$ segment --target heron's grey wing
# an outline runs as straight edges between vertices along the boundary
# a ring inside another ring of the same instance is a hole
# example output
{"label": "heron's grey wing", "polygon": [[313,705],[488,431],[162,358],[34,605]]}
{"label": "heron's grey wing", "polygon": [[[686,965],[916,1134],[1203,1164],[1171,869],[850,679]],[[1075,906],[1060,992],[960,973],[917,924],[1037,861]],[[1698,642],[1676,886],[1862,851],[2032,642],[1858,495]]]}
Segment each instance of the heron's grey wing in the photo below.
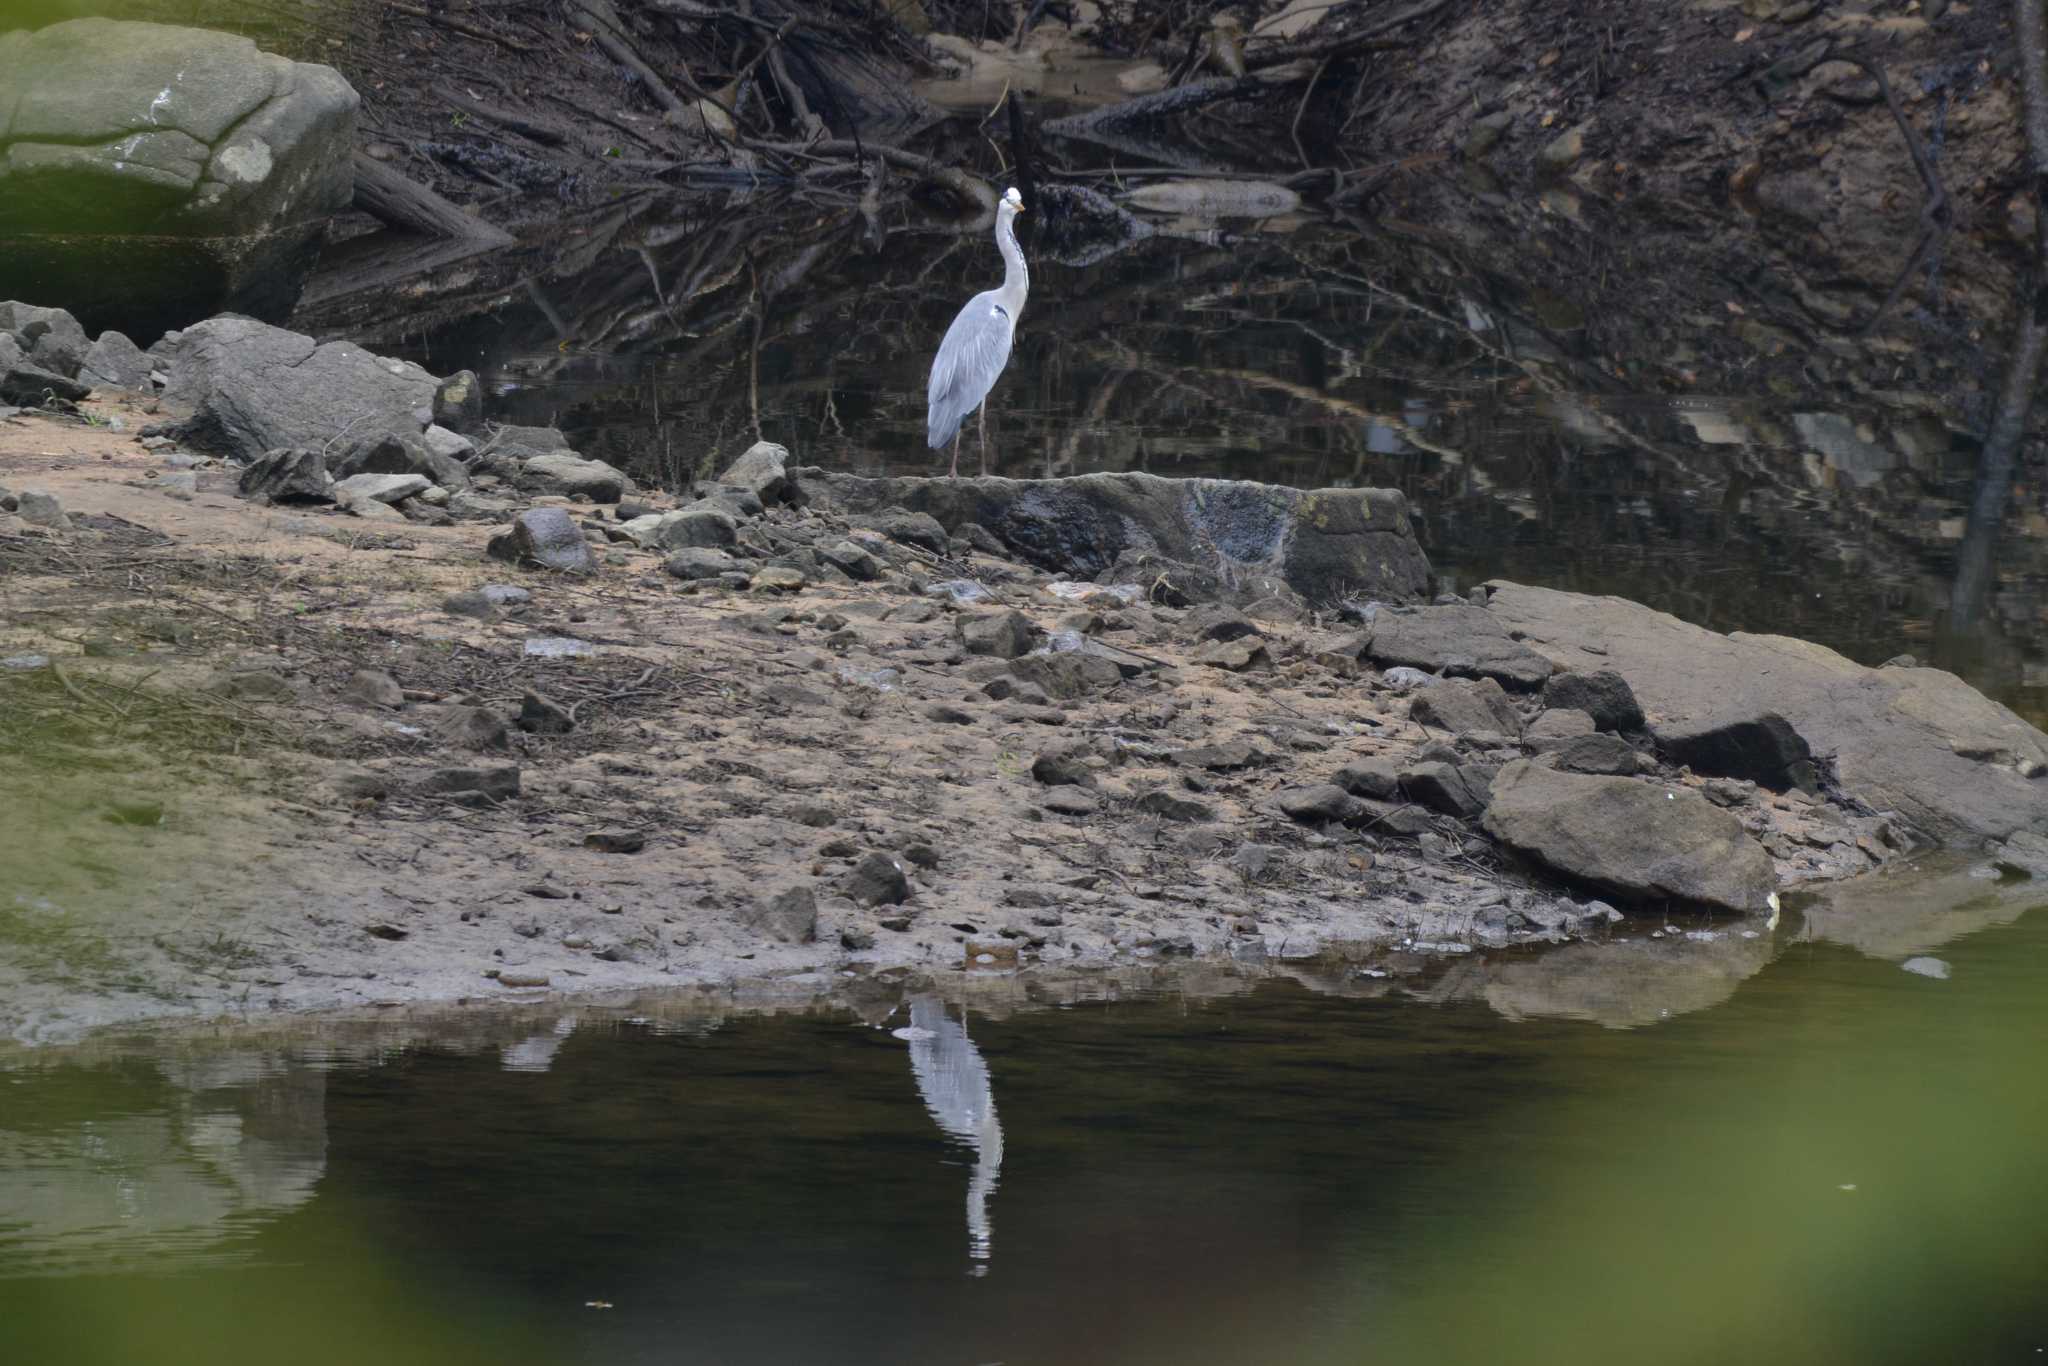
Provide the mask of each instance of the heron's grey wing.
{"label": "heron's grey wing", "polygon": [[957,425],[984,400],[1007,363],[1013,335],[1013,319],[997,305],[992,292],[971,299],[948,329],[933,363],[928,392],[929,435],[935,447],[950,439]]}

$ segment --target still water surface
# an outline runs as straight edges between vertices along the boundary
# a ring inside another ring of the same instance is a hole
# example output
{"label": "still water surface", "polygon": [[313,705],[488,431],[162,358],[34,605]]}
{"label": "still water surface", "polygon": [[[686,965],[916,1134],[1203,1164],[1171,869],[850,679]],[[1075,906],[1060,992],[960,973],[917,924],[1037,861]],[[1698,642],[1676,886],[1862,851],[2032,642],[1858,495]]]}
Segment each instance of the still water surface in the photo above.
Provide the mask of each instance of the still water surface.
{"label": "still water surface", "polygon": [[1472,956],[1389,978],[1305,965],[1289,978],[1192,977],[1175,990],[992,1015],[876,987],[864,1012],[466,1019],[439,1035],[313,1034],[271,1046],[143,1041],[84,1060],[31,1055],[0,1068],[0,1312],[10,1361],[44,1363],[563,1363],[1418,1363],[2035,1362],[2048,1347],[2048,915],[2037,912],[1950,941],[1914,967],[1788,930],[1781,946],[1733,938],[1570,946],[1547,955]]}

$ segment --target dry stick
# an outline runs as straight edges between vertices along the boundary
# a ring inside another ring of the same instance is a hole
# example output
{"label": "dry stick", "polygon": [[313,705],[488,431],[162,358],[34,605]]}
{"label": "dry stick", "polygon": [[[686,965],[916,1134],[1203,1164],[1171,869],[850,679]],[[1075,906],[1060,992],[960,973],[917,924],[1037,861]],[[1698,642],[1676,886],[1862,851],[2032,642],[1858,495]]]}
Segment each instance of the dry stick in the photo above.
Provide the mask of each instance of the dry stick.
{"label": "dry stick", "polygon": [[1309,101],[1332,59],[1326,56],[1319,64],[1304,89],[1290,126],[1290,136],[1304,170],[1313,169],[1299,136],[1299,126]]}
{"label": "dry stick", "polygon": [[[735,12],[690,0],[641,0],[642,5],[646,8],[684,18],[715,21],[730,20],[746,23],[773,32],[777,26],[773,21],[761,19],[748,11]],[[800,22],[800,19],[791,19],[790,23]]]}
{"label": "dry stick", "polygon": [[992,213],[998,200],[995,191],[984,181],[956,167],[948,166],[931,158],[888,145],[847,139],[827,139],[807,145],[764,143],[748,143],[749,148],[785,152],[804,153],[819,157],[851,157],[864,161],[868,156],[878,157],[897,168],[916,172],[953,191],[962,198]]}
{"label": "dry stick", "polygon": [[1333,37],[1272,44],[1246,53],[1246,68],[1251,71],[1257,71],[1299,60],[1340,56],[1372,48],[1380,36],[1418,19],[1428,17],[1446,6],[1450,0],[1424,0],[1410,9]]}
{"label": "dry stick", "polygon": [[1226,78],[1198,81],[1052,121],[1045,125],[1045,131],[1058,136],[1084,136],[1091,130],[1174,114],[1230,99],[1277,88],[1273,83],[1254,78]]}
{"label": "dry stick", "polygon": [[[663,107],[676,114],[687,114],[689,106],[638,53],[625,38],[622,32],[600,18],[599,12],[586,6],[576,6],[570,10],[571,18],[581,18],[602,50],[615,61],[634,73]],[[688,81],[697,97],[706,98],[701,91],[695,91],[693,81]]]}
{"label": "dry stick", "polygon": [[[799,22],[798,18],[791,18],[779,27],[772,30],[762,49],[734,74],[732,85],[737,89],[747,80],[761,63],[777,51],[782,41]],[[752,18],[750,14],[735,17]]]}
{"label": "dry stick", "polygon": [[[707,20],[729,20],[746,23],[764,30],[773,30],[779,26],[775,21],[690,0],[639,0],[641,7],[684,18]],[[815,32],[833,35],[846,40],[859,40],[868,36],[865,31],[844,23],[811,15],[794,15],[786,23]]]}
{"label": "dry stick", "polygon": [[577,113],[602,123],[641,143],[652,150],[664,152],[671,151],[671,147],[651,138],[643,131],[636,129],[613,117],[555,92],[543,92],[545,97]]}
{"label": "dry stick", "polygon": [[53,658],[49,662],[49,666],[54,676],[66,692],[86,706],[107,711],[118,719],[126,720],[125,714],[101,700],[90,697],[73,684],[58,661]]}
{"label": "dry stick", "polygon": [[807,134],[813,127],[816,118],[801,87],[790,74],[782,47],[777,44],[769,48],[768,63],[770,71],[785,99],[791,107],[798,128]]}
{"label": "dry stick", "polygon": [[561,146],[567,142],[567,133],[557,126],[540,122],[518,112],[486,103],[444,86],[436,86],[433,91],[435,96],[458,111],[499,125],[546,145]]}
{"label": "dry stick", "polygon": [[353,206],[396,229],[491,246],[510,245],[514,240],[509,234],[475,216],[390,167],[357,150],[352,156],[355,180]]}
{"label": "dry stick", "polygon": [[451,16],[434,13],[423,8],[397,0],[387,0],[387,9],[440,26],[476,39],[498,45],[519,53],[531,53],[536,50],[532,45],[508,38]]}

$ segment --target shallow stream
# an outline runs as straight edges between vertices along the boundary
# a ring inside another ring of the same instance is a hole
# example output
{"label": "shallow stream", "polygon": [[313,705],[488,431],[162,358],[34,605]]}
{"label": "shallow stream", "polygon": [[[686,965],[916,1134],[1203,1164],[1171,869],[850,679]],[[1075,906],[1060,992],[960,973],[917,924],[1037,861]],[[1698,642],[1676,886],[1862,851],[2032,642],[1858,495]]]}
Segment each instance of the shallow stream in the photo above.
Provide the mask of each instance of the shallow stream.
{"label": "shallow stream", "polygon": [[856,983],[850,1009],[668,1007],[341,1025],[265,1040],[165,1038],[0,1063],[0,1311],[10,1360],[75,1365],[317,1363],[1083,1363],[1828,1363],[2031,1362],[2048,1349],[2048,1081],[2048,917],[2005,909],[1948,944],[1825,942],[1846,923],[1817,907],[1777,943],[1694,930],[1531,954],[1299,964],[1260,975],[1212,969],[1051,990],[1010,978],[963,1010],[914,981]]}

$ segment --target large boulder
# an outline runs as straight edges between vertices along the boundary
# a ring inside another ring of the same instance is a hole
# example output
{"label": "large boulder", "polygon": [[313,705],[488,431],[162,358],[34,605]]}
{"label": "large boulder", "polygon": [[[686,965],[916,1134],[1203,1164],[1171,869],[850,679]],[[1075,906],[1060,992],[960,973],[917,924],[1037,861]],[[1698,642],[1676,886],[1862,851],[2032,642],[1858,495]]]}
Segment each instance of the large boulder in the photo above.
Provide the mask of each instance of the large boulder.
{"label": "large boulder", "polygon": [[[691,508],[638,520],[625,528],[636,542],[644,547],[671,551],[696,548],[728,549],[737,543],[737,520],[730,515],[715,508]],[[648,523],[636,530],[638,522]]]}
{"label": "large boulder", "polygon": [[425,439],[387,433],[372,444],[357,446],[347,454],[330,463],[329,469],[339,480],[362,474],[417,475],[440,487],[453,491],[468,488],[470,480],[466,467],[458,458],[433,449]]}
{"label": "large boulder", "polygon": [[788,450],[779,444],[762,441],[754,444],[718,477],[717,483],[746,490],[766,504],[779,501],[787,487],[786,465]]}
{"label": "large boulder", "polygon": [[543,507],[522,512],[516,516],[510,529],[491,538],[486,549],[491,556],[515,564],[568,572],[587,573],[597,568],[595,557],[574,520],[563,508]]}
{"label": "large boulder", "polygon": [[1482,679],[1473,684],[1459,679],[1429,684],[1417,691],[1410,702],[1410,715],[1418,724],[1459,735],[1490,731],[1513,739],[1522,732],[1521,719],[1512,702],[1498,683],[1491,679]]}
{"label": "large boulder", "polygon": [[293,502],[330,502],[334,500],[334,481],[319,452],[305,449],[280,448],[267,453],[243,469],[237,488],[245,498],[266,498],[274,503]]}
{"label": "large boulder", "polygon": [[1527,759],[1506,765],[1494,778],[1483,825],[1495,838],[1566,879],[1612,897],[1634,903],[1676,901],[1741,913],[1769,909],[1776,882],[1770,858],[1733,816],[1690,789],[1626,778],[1585,776],[1554,771]]}
{"label": "large boulder", "polygon": [[65,310],[48,310],[50,316],[37,319],[16,330],[16,336],[25,349],[29,362],[45,370],[76,378],[93,345],[82,326]]}
{"label": "large boulder", "polygon": [[95,341],[84,356],[77,378],[100,387],[134,390],[146,390],[152,368],[148,357],[131,339],[119,331],[107,330]]}
{"label": "large boulder", "polygon": [[25,360],[5,366],[0,372],[0,399],[10,404],[26,407],[40,406],[52,398],[76,402],[89,396],[92,391],[89,385],[38,367]]}
{"label": "large boulder", "polygon": [[1542,699],[1547,708],[1578,710],[1591,716],[1597,729],[1604,731],[1638,731],[1644,728],[1645,721],[1640,705],[1625,679],[1610,669],[1596,669],[1589,671],[1552,674],[1543,684]]}
{"label": "large boulder", "polygon": [[[1501,582],[1493,584],[1487,611],[1563,670],[1610,669],[1624,677],[1658,736],[1690,740],[1696,734],[1727,734],[1733,721],[1754,720],[1790,769],[1803,744],[1826,786],[1874,811],[1890,812],[1934,842],[1966,846],[2024,831],[2048,832],[2048,736],[1944,670],[1912,667],[1866,668],[1825,647],[1781,636],[1715,633],[1624,599],[1580,595]],[[1765,717],[1777,717],[1791,734],[1782,734]]]}
{"label": "large boulder", "polygon": [[261,52],[248,38],[209,30],[89,18],[0,34],[0,119],[0,297],[25,293],[67,307],[91,332],[114,326],[145,339],[227,309],[279,321],[289,314],[316,257],[327,217],[349,206],[353,193],[352,149],[358,96],[335,70]]}
{"label": "large boulder", "polygon": [[1541,686],[1553,671],[1550,662],[1512,637],[1485,609],[1468,605],[1442,605],[1419,608],[1408,612],[1380,611],[1375,617],[1366,655],[1382,667],[1408,666],[1456,676],[1492,678],[1507,687],[1526,690]]}
{"label": "large boulder", "polygon": [[343,468],[393,435],[416,443],[431,416],[440,381],[416,364],[379,357],[347,342],[317,344],[313,339],[245,318],[220,317],[191,326],[158,348],[170,367],[166,401],[193,409],[178,431],[184,444],[245,463],[281,446],[321,451],[331,469]]}
{"label": "large boulder", "polygon": [[524,459],[516,478],[520,486],[539,493],[586,499],[597,504],[613,504],[637,490],[630,476],[603,461],[584,459],[569,451],[556,451]]}
{"label": "large boulder", "polygon": [[928,514],[951,534],[972,523],[987,529],[1019,556],[1049,570],[1072,576],[1096,576],[1120,562],[1150,556],[1202,566],[1233,582],[1273,577],[1310,600],[1325,603],[1353,595],[1398,602],[1413,601],[1427,592],[1432,574],[1410,524],[1404,495],[1389,489],[1330,489],[1309,491],[1241,481],[1166,478],[1142,473],[1102,473],[1055,479],[864,477],[802,467],[788,471],[801,499],[822,509],[860,518],[894,509]]}

